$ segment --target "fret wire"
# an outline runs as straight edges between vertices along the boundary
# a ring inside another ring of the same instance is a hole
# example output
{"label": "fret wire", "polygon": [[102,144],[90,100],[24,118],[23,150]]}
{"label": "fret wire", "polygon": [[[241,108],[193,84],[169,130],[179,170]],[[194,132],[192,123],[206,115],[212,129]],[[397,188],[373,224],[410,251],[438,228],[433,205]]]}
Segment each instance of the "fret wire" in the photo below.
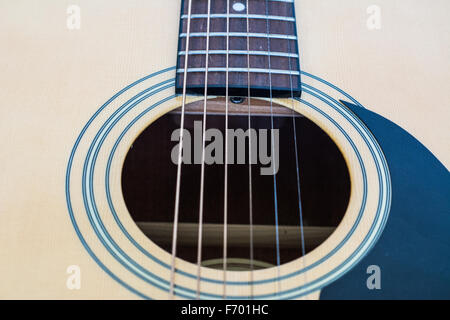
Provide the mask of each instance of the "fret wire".
{"label": "fret wire", "polygon": [[[185,68],[183,83],[182,102],[182,108],[180,124],[179,148],[178,152],[177,175],[175,197],[174,219],[172,239],[171,262],[170,283],[169,296],[170,300],[174,298],[175,284],[175,265],[177,245],[178,228],[179,214],[179,210],[181,187],[182,154],[184,138],[184,132],[185,110],[186,103],[187,83],[187,68]],[[189,51],[190,29],[191,22],[188,18],[187,25],[187,33],[188,35],[186,39],[186,50]],[[188,14],[190,17],[192,10],[192,0],[189,0],[188,5]],[[189,55],[185,55],[185,65],[188,66],[188,61]]]}
{"label": "fret wire", "polygon": [[[262,33],[250,33],[249,36],[253,38],[265,38],[278,39],[293,40],[297,40],[297,36],[293,35],[274,34]],[[208,34],[211,37],[226,37],[228,33],[224,32],[212,32]],[[231,37],[247,37],[247,33],[239,32],[230,32],[229,35]],[[208,33],[200,32],[195,32],[197,33],[192,33],[191,32],[190,37],[206,37]],[[179,38],[184,38],[188,35],[185,33],[181,33]]]}
{"label": "fret wire", "polygon": [[[298,71],[281,70],[275,69],[266,69],[250,68],[250,72],[253,73],[258,73],[286,75],[300,75],[300,72]],[[224,67],[221,68],[217,67],[210,67],[209,69],[208,67],[208,72],[226,72],[226,68]],[[236,72],[240,73],[240,72],[244,73],[248,72],[248,68],[229,68],[229,72]],[[204,72],[207,70],[204,68],[188,68],[187,71],[188,73],[199,72]],[[184,69],[179,69],[178,68],[177,73],[182,73],[186,70],[183,68]]]}
{"label": "fret wire", "polygon": [[[268,56],[269,52],[267,51],[255,51],[235,50],[229,50],[228,54],[233,55],[249,55],[247,54],[253,55]],[[299,55],[294,53],[280,52],[270,52],[270,56],[284,57],[295,58],[299,58]],[[223,55],[227,54],[226,50],[211,50],[210,52],[209,50],[209,55]],[[206,54],[206,50],[195,50],[191,51],[190,49],[189,54],[190,55],[202,55]],[[178,55],[185,55],[187,51],[182,51],[178,53],[180,54]]]}
{"label": "fret wire", "polygon": [[[295,22],[295,18],[291,17],[283,16],[276,16],[272,15],[268,17],[269,20],[273,20],[291,22]],[[267,17],[263,15],[253,14],[248,16],[251,19],[258,19],[267,20]],[[206,19],[208,15],[206,14],[196,14],[192,15],[191,19]],[[242,19],[246,18],[246,15],[242,14],[232,14],[234,15],[230,15],[230,18]],[[211,18],[226,18],[226,14],[221,14],[217,13],[219,14],[211,14]],[[187,15],[184,15],[180,18],[184,19],[188,19]]]}

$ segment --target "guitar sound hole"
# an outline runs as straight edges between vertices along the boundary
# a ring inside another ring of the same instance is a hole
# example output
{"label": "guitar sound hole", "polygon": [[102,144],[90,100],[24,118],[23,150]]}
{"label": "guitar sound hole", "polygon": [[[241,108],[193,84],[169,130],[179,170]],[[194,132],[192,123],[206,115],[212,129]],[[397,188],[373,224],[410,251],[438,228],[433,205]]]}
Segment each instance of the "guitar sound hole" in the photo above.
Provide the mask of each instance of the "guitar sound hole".
{"label": "guitar sound hole", "polygon": [[[261,175],[261,168],[268,168],[270,164],[262,164],[258,155],[258,163],[252,165],[252,225],[250,225],[250,207],[248,149],[248,140],[245,140],[245,163],[236,163],[237,146],[235,146],[235,164],[228,164],[228,235],[227,256],[229,270],[264,269],[278,264],[277,255],[282,264],[295,260],[314,249],[326,240],[340,223],[346,211],[350,194],[350,178],[344,157],[331,138],[314,123],[296,113],[295,122],[298,155],[304,247],[303,251],[299,206],[293,117],[290,109],[274,105],[274,128],[279,130],[279,158],[276,179],[276,206],[274,192],[274,175]],[[125,159],[122,174],[122,188],[125,202],[133,219],[146,236],[166,251],[171,253],[177,170],[177,165],[172,161],[171,154],[179,141],[171,141],[172,132],[180,127],[180,108],[161,117],[144,130],[133,143]],[[191,137],[191,164],[182,164],[177,249],[177,257],[193,263],[197,263],[198,229],[200,194],[201,156],[195,161],[195,149],[201,150],[202,137],[199,123],[202,119],[202,103],[196,103],[186,107],[185,126]],[[205,169],[202,256],[203,266],[211,268],[222,268],[223,249],[224,197],[224,164],[206,164]],[[271,119],[267,102],[252,100],[252,110],[251,124],[258,134],[252,144],[266,144],[267,154],[271,155]],[[223,133],[225,128],[224,99],[214,99],[208,104],[207,129],[216,128]],[[248,129],[248,107],[246,101],[230,110],[229,129]],[[259,133],[261,128],[269,131],[266,141]],[[278,242],[276,234],[276,215],[278,215]],[[221,155],[212,153],[218,160]],[[251,230],[254,237],[250,240]]]}

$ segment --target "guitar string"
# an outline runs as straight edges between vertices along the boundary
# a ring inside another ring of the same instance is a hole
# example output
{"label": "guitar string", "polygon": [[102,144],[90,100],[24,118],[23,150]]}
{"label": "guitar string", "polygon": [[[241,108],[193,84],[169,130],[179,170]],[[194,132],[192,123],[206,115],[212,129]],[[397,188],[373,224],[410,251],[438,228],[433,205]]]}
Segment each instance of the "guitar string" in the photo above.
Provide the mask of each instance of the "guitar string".
{"label": "guitar string", "polygon": [[[278,213],[277,186],[276,171],[275,172],[276,165],[275,160],[274,131],[273,101],[272,81],[271,64],[271,54],[270,31],[269,8],[269,4],[268,0],[265,0],[266,8],[265,8],[267,20],[266,18],[267,45],[268,43],[268,58],[269,80],[270,103],[271,123],[271,146],[273,173],[274,202],[275,223],[276,243],[276,249],[277,271],[277,279],[281,278],[280,277],[280,251],[279,236]],[[281,282],[277,281],[277,290],[280,291],[281,287],[280,283]]]}
{"label": "guitar string", "polygon": [[253,209],[252,170],[252,146],[251,123],[251,85],[250,62],[250,47],[249,8],[249,0],[247,0],[246,10],[246,14],[247,43],[247,58],[248,76],[247,80],[248,84],[248,97],[247,101],[248,105],[248,130],[249,138],[248,136],[249,160],[248,172],[249,186],[249,221],[250,229],[249,231],[250,241],[250,298],[254,297],[253,277],[254,261],[254,255],[253,232]]}
{"label": "guitar string", "polygon": [[[294,150],[295,155],[296,173],[297,190],[298,204],[299,215],[300,231],[301,241],[302,261],[302,265],[304,270],[306,263],[306,253],[304,233],[303,210],[302,206],[301,189],[300,179],[299,158],[296,118],[294,107],[293,79],[292,73],[291,56],[287,57],[289,62],[290,78],[291,101],[292,103],[291,108],[293,128]],[[288,53],[291,53],[291,42],[292,41],[288,40]],[[293,15],[295,15],[295,5],[293,2],[291,7]],[[308,282],[307,281],[307,274],[305,271],[304,276],[304,283]]]}
{"label": "guitar string", "polygon": [[[186,99],[187,73],[189,50],[189,46],[192,0],[189,0],[188,10],[185,65],[183,84],[183,91],[179,147],[178,158],[177,181],[172,246],[172,261],[171,276],[170,297],[173,298],[174,288],[175,263],[179,208],[180,189],[181,175],[182,151],[184,131],[184,119]],[[209,0],[208,5],[207,34],[205,80],[204,118],[203,129],[202,170],[201,182],[199,218],[199,238],[198,255],[197,298],[199,298],[200,292],[200,272],[203,212],[204,175],[206,115],[208,72],[209,31],[210,25],[210,8],[211,4]],[[228,136],[227,132],[228,124],[228,106],[229,56],[229,0],[227,0],[227,22],[226,89],[226,141],[225,160],[224,225],[224,271],[226,271],[227,265],[226,243],[227,239],[227,178],[228,148]],[[249,205],[250,219],[250,252],[251,274],[253,270],[253,254],[252,189],[252,177],[251,166],[252,162],[251,147],[251,135],[249,130],[249,197],[250,201]],[[302,244],[302,253],[305,257],[305,245],[301,202],[297,143],[295,117],[292,108],[296,160],[297,182],[300,221]],[[250,66],[249,29],[249,0],[247,0],[247,48],[248,78],[248,121],[249,129],[251,128],[251,115]],[[274,163],[274,191],[277,246],[277,265],[280,266],[279,240],[278,231],[278,212],[276,190],[276,180],[275,169],[276,165]],[[273,110],[272,77],[270,71],[271,67],[270,46],[270,40],[268,36],[269,84],[270,94],[271,124],[272,133],[274,128],[273,117]],[[293,91],[292,72],[290,72],[291,97],[293,100]],[[272,156],[274,162],[274,139],[272,134]],[[226,272],[224,272],[224,297],[226,297],[226,291],[225,287],[226,279]],[[267,36],[270,31],[269,20],[267,17]],[[266,0],[266,14],[268,17],[268,1]],[[289,70],[292,71],[290,56],[289,58]],[[288,51],[291,52],[290,43],[288,40]]]}
{"label": "guitar string", "polygon": [[204,91],[203,116],[203,127],[202,132],[203,136],[202,141],[201,173],[200,182],[200,190],[199,213],[198,238],[197,257],[197,299],[200,299],[200,286],[202,250],[203,226],[204,193],[205,161],[206,130],[206,118],[208,90],[208,78],[209,56],[210,29],[211,11],[211,0],[208,0],[206,44],[205,68]]}
{"label": "guitar string", "polygon": [[183,144],[184,138],[184,125],[186,98],[187,76],[189,50],[190,38],[191,16],[192,0],[189,0],[188,5],[187,32],[186,30],[187,35],[185,42],[186,43],[185,48],[186,53],[184,63],[183,91],[182,96],[182,107],[180,129],[179,145],[178,152],[177,173],[176,192],[175,201],[174,218],[172,240],[171,263],[170,283],[169,298],[174,300],[175,274],[175,261],[176,255],[179,214],[180,191],[181,181],[182,155]]}
{"label": "guitar string", "polygon": [[230,39],[229,35],[230,25],[229,27],[230,19],[230,2],[231,1],[227,0],[227,13],[226,26],[227,30],[226,45],[226,85],[225,106],[226,110],[225,125],[225,161],[224,184],[224,215],[223,238],[223,298],[226,299],[227,261],[227,239],[228,235],[227,231],[228,227],[228,137],[228,123],[229,93],[228,89],[229,83],[229,43]]}

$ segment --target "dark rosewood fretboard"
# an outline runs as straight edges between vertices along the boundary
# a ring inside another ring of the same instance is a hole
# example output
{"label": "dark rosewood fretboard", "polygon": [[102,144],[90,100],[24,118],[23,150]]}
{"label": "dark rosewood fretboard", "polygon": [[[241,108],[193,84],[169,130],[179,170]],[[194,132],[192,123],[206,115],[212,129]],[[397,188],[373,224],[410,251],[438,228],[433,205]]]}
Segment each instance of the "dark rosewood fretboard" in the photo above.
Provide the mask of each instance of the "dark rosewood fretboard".
{"label": "dark rosewood fretboard", "polygon": [[[296,25],[293,0],[230,0],[229,47],[228,53],[229,69],[229,83],[228,87],[230,96],[247,96],[249,86],[253,97],[269,97],[272,92],[272,97],[298,97],[301,93],[299,58]],[[204,94],[206,57],[208,4],[208,0],[192,0],[190,31],[187,35],[188,11],[189,0],[183,0],[182,4],[177,65],[176,88],[177,93],[182,93],[185,67],[186,39],[189,35],[187,82],[186,89],[188,94]],[[226,84],[227,30],[227,0],[211,0],[209,40],[208,69],[208,95],[225,95]],[[247,29],[247,13],[248,15],[248,32]],[[250,74],[250,83],[247,82]]]}

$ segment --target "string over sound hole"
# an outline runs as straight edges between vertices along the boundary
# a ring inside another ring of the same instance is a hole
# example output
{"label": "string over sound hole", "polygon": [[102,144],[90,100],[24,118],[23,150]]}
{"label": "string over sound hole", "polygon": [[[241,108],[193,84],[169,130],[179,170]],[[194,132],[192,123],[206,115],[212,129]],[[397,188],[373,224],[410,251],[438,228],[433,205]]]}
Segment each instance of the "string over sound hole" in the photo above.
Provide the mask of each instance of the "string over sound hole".
{"label": "string over sound hole", "polygon": [[[273,105],[273,118],[279,144],[277,163],[269,158],[275,150],[271,146],[275,133],[271,131],[271,119],[267,102],[252,99],[251,111],[252,147],[251,168],[252,178],[249,182],[249,136],[234,135],[230,138],[228,173],[227,269],[237,271],[262,269],[297,259],[320,245],[331,235],[342,219],[347,208],[350,192],[350,182],[348,170],[344,159],[338,148],[326,133],[308,119],[281,106]],[[122,186],[125,202],[132,217],[142,231],[154,242],[170,254],[172,246],[174,201],[177,166],[173,156],[178,151],[175,131],[180,125],[180,109],[161,117],[142,132],[128,152],[122,172]],[[210,152],[206,160],[204,195],[204,212],[202,232],[202,266],[223,269],[224,195],[224,98],[208,100],[207,133],[211,138],[205,146]],[[193,263],[197,263],[199,193],[200,189],[200,163],[197,151],[202,142],[202,102],[187,105],[185,115],[185,140],[182,169],[177,246],[177,257]],[[239,132],[245,133],[248,128],[248,103],[230,105],[229,115],[229,134]],[[300,184],[296,178],[295,143],[297,142]],[[273,165],[277,182],[274,192]],[[301,196],[300,202],[298,195],[299,189]]]}

